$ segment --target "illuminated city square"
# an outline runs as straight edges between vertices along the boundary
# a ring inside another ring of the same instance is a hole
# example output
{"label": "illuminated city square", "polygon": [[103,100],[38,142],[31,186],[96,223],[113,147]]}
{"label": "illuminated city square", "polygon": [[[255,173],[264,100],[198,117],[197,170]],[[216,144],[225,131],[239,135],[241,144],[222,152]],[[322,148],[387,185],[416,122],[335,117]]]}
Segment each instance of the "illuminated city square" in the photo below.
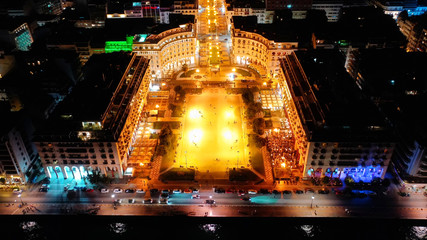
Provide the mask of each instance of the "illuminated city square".
{"label": "illuminated city square", "polygon": [[214,88],[206,89],[201,95],[187,95],[185,107],[186,110],[183,122],[182,138],[177,149],[178,155],[176,163],[177,166],[193,167],[202,172],[209,172],[219,178],[226,178],[224,174],[231,168],[247,167],[246,148],[247,143],[244,137],[244,130],[242,118],[242,101],[240,95],[231,95],[226,93],[224,89]]}

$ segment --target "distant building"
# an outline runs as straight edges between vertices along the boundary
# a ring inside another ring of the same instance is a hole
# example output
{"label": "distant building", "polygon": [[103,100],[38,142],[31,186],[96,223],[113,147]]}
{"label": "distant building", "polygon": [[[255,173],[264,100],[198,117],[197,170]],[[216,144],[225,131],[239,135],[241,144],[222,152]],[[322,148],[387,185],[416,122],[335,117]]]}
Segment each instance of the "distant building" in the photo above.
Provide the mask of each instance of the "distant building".
{"label": "distant building", "polygon": [[281,68],[279,82],[286,109],[296,142],[295,143],[298,154],[296,159],[303,170],[303,178],[328,176],[334,178],[352,177],[356,182],[361,181],[368,182],[377,177],[383,178],[389,165],[394,148],[395,142],[391,132],[387,128],[384,119],[373,104],[368,98],[364,98],[360,91],[345,71],[343,67],[344,60],[337,50],[314,50],[294,52],[280,59]]}
{"label": "distant building", "polygon": [[362,6],[367,6],[367,4],[365,0],[313,0],[312,7],[312,9],[319,10],[324,10],[325,12],[329,22],[337,22],[339,18],[342,9],[344,8]]}
{"label": "distant building", "polygon": [[380,8],[383,9],[384,13],[393,17],[393,19],[397,20],[400,13],[404,11],[407,11],[408,15],[411,16],[416,16],[424,14],[427,10],[427,6],[425,1],[421,0],[404,0],[406,1],[398,0],[372,0],[368,2],[372,5]]}
{"label": "distant building", "polygon": [[80,82],[69,96],[58,106],[53,115],[44,125],[37,128],[34,141],[39,151],[43,166],[47,176],[51,178],[71,178],[80,179],[96,171],[108,176],[121,179],[127,166],[127,160],[130,153],[129,148],[136,134],[136,127],[144,105],[146,101],[150,79],[150,73],[149,60],[135,54],[123,53],[112,53],[101,55],[93,55],[86,65],[85,80]]}
{"label": "distant building", "polygon": [[36,26],[36,21],[30,18],[26,17],[0,17],[0,43],[4,49],[2,50],[16,48],[17,50],[24,51],[28,51],[34,41],[33,36],[33,31]]}

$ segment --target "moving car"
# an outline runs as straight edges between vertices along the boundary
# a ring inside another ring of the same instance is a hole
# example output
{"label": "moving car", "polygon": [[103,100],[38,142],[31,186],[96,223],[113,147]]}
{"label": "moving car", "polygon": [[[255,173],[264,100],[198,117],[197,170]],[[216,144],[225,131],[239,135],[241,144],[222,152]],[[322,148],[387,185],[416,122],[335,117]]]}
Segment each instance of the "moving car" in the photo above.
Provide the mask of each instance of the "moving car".
{"label": "moving car", "polygon": [[162,199],[160,199],[159,203],[162,204],[168,204],[168,199],[164,198]]}
{"label": "moving car", "polygon": [[127,189],[126,188],[125,193],[134,193],[135,191],[135,189]]}
{"label": "moving car", "polygon": [[145,193],[145,190],[141,189],[137,189],[136,192],[137,193]]}
{"label": "moving car", "polygon": [[215,204],[215,200],[209,199],[204,202],[207,204]]}
{"label": "moving car", "polygon": [[22,190],[18,189],[14,188],[16,189],[13,189],[13,193],[17,194],[21,194],[22,192]]}
{"label": "moving car", "polygon": [[195,194],[191,196],[191,199],[200,199],[200,195],[196,194]]}
{"label": "moving car", "polygon": [[94,189],[88,188],[90,189],[86,189],[86,192],[94,192]]}
{"label": "moving car", "polygon": [[108,193],[109,191],[109,189],[103,188],[102,190],[101,188],[101,193]]}

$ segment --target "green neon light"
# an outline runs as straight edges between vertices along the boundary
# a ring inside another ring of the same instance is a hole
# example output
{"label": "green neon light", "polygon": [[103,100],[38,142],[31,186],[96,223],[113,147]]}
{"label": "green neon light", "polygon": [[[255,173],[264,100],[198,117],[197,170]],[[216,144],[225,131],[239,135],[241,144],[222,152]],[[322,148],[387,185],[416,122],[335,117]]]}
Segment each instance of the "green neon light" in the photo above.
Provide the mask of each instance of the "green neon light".
{"label": "green neon light", "polygon": [[108,53],[122,51],[132,51],[133,40],[133,36],[127,36],[126,39],[126,41],[106,41],[105,46],[105,53]]}

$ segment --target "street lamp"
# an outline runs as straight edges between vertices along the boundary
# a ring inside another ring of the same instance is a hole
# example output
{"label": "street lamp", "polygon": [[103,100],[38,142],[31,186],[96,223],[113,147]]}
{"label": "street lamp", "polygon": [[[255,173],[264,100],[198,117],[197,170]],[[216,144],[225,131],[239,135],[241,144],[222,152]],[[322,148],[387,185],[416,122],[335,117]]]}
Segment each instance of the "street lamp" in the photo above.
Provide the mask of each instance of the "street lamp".
{"label": "street lamp", "polygon": [[313,206],[314,196],[310,197],[312,198],[311,204],[311,208],[313,208]]}
{"label": "street lamp", "polygon": [[18,195],[18,196],[20,199],[22,205],[24,205],[21,194]]}

